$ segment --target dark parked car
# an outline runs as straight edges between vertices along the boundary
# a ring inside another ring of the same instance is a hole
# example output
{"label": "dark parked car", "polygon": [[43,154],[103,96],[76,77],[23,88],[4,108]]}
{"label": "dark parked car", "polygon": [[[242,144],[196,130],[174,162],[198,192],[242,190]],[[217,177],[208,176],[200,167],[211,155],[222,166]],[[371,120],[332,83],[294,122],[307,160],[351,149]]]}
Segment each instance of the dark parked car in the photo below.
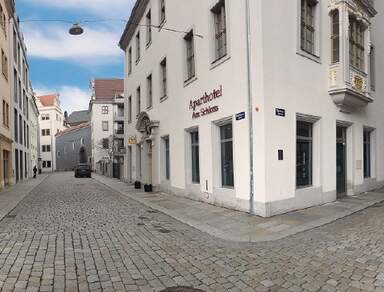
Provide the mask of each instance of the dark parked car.
{"label": "dark parked car", "polygon": [[74,172],[75,170],[75,177],[77,178],[82,177],[86,177],[91,178],[91,169],[90,165],[82,163],[81,163],[76,166]]}

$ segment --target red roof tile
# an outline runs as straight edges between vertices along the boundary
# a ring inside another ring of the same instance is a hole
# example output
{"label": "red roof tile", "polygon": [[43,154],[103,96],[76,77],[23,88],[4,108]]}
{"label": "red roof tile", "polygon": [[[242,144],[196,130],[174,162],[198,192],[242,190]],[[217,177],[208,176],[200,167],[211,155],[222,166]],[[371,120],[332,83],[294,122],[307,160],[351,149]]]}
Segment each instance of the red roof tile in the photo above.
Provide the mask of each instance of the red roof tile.
{"label": "red roof tile", "polygon": [[122,94],[124,91],[124,80],[122,79],[95,79],[94,82],[94,86],[95,98],[98,99],[114,99],[118,94]]}
{"label": "red roof tile", "polygon": [[56,96],[58,95],[54,94],[52,94],[50,95],[38,96],[37,99],[39,99],[42,105],[45,106],[53,106],[55,104]]}

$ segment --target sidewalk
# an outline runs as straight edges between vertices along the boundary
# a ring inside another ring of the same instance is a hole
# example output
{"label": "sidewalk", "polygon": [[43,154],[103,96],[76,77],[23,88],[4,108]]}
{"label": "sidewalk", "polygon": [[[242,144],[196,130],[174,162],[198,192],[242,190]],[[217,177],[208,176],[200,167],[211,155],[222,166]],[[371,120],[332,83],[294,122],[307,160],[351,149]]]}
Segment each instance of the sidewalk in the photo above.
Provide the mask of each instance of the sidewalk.
{"label": "sidewalk", "polygon": [[33,179],[27,180],[5,189],[0,192],[0,221],[15,208],[19,202],[20,202],[34,189],[48,177],[48,174],[42,174],[38,175],[37,179]]}
{"label": "sidewalk", "polygon": [[95,174],[92,174],[94,178],[101,183],[118,192],[149,207],[162,212],[174,218],[199,230],[225,240],[237,242],[258,242],[278,240],[288,236],[324,225],[357,212],[384,201],[384,193],[376,192],[370,192],[357,196],[345,198],[339,201],[321,206],[314,207],[277,216],[270,218],[264,218],[237,211],[227,209],[192,200],[163,193],[146,193],[136,190],[124,182]]}

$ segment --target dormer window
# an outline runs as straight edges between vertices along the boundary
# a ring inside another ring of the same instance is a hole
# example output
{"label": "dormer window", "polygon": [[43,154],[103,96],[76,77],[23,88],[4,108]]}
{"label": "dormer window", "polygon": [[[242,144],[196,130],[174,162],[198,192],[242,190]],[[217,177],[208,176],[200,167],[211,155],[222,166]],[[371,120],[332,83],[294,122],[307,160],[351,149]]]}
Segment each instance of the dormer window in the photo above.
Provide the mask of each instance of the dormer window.
{"label": "dormer window", "polygon": [[365,35],[364,37],[365,31],[365,27],[363,23],[359,21],[354,17],[350,17],[349,20],[350,30],[349,28],[350,36],[349,34],[350,52],[350,65],[362,71],[365,71]]}

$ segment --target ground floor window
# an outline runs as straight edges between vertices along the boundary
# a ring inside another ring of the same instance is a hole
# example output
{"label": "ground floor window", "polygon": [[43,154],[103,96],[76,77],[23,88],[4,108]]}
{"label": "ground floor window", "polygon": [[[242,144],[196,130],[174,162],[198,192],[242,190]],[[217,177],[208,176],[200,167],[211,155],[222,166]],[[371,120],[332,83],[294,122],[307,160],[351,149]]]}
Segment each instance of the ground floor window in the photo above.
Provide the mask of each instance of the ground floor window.
{"label": "ground floor window", "polygon": [[51,168],[51,161],[43,161],[42,164],[43,168]]}
{"label": "ground floor window", "polygon": [[368,178],[371,177],[371,131],[369,130],[364,130],[363,139],[363,147],[364,171],[364,178]]}
{"label": "ground floor window", "polygon": [[136,147],[137,153],[137,165],[136,169],[137,173],[136,177],[141,179],[142,175],[142,163],[141,158],[142,160],[141,155],[141,145],[137,145],[137,149]]}
{"label": "ground floor window", "polygon": [[224,125],[220,126],[220,134],[221,156],[221,178],[223,187],[234,187],[234,180],[233,157],[233,131],[232,122]]}
{"label": "ground floor window", "polygon": [[191,157],[192,177],[192,183],[196,183],[196,184],[200,183],[200,175],[199,156],[199,134],[198,130],[195,130],[190,133],[191,143]]}
{"label": "ground floor window", "polygon": [[313,172],[312,174],[313,160],[313,124],[308,122],[301,121],[297,121],[297,126],[296,159],[296,183],[297,187],[303,187],[312,185],[312,180]]}
{"label": "ground floor window", "polygon": [[165,178],[166,180],[170,180],[170,144],[169,137],[163,137],[164,152],[164,156],[165,174]]}

